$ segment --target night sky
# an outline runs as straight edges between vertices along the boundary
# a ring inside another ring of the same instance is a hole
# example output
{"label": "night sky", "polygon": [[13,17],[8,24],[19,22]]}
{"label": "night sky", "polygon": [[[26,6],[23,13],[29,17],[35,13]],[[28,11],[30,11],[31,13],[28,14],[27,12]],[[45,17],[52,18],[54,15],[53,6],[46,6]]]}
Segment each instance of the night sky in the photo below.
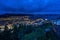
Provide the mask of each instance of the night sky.
{"label": "night sky", "polygon": [[23,14],[60,14],[60,0],[0,0],[0,14],[4,14],[6,13],[13,14],[11,13],[16,14],[18,13]]}

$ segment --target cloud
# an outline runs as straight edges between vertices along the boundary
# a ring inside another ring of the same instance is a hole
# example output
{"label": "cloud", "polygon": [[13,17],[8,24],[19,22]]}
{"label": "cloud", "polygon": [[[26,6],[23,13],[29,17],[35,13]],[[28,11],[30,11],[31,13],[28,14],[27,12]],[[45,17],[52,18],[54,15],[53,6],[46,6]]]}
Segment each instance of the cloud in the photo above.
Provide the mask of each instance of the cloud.
{"label": "cloud", "polygon": [[0,12],[15,12],[13,13],[17,12],[30,13],[34,13],[32,12],[36,13],[35,12],[41,13],[39,12],[60,12],[60,0],[0,0],[0,9],[1,11]]}

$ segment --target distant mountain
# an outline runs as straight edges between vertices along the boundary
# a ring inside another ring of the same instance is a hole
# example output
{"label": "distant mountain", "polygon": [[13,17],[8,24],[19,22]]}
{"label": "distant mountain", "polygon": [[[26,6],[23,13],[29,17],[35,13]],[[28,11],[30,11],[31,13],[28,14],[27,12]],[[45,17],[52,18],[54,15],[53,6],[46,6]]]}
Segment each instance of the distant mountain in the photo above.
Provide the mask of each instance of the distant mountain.
{"label": "distant mountain", "polygon": [[29,16],[33,19],[34,18],[44,18],[51,19],[55,19],[60,17],[60,14],[11,14],[5,13],[7,14],[0,15],[0,18],[2,18],[14,16]]}
{"label": "distant mountain", "polygon": [[0,15],[0,19],[1,17],[5,17],[16,16],[35,16],[32,14],[2,14],[4,15]]}

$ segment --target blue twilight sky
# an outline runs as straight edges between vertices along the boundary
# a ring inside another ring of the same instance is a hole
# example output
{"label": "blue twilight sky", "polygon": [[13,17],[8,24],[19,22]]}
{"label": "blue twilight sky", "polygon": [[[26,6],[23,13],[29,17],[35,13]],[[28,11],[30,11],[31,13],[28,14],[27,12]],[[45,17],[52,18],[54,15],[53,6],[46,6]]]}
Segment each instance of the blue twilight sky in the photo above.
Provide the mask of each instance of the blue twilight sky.
{"label": "blue twilight sky", "polygon": [[14,14],[20,13],[27,14],[25,13],[30,14],[38,14],[36,13],[41,14],[58,14],[56,13],[60,14],[60,0],[0,0],[0,12],[1,14],[10,13],[8,14],[12,13],[10,14],[14,13],[12,14],[16,13]]}

